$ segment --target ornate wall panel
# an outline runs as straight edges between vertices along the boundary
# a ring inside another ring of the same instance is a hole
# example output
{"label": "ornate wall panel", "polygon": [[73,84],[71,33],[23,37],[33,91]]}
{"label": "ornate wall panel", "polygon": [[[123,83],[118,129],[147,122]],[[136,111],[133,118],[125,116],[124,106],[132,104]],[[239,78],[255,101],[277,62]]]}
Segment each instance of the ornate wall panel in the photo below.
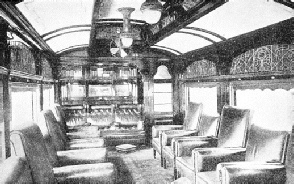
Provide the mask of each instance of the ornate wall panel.
{"label": "ornate wall panel", "polygon": [[294,45],[268,45],[262,47],[250,50],[240,55],[233,59],[232,65],[229,73],[233,75],[237,74],[260,73],[294,73]]}
{"label": "ornate wall panel", "polygon": [[44,57],[41,58],[42,62],[42,76],[44,76],[46,78],[53,79],[52,69],[48,60]]}
{"label": "ornate wall panel", "polygon": [[197,77],[212,76],[216,75],[216,66],[214,62],[204,59],[202,60],[193,62],[190,66],[188,66],[186,71],[184,75],[184,78],[193,78]]}
{"label": "ornate wall panel", "polygon": [[10,50],[11,64],[10,69],[12,70],[19,71],[35,75],[36,73],[35,63],[35,59],[33,55],[32,51],[29,47],[24,44],[20,42],[10,42]]}

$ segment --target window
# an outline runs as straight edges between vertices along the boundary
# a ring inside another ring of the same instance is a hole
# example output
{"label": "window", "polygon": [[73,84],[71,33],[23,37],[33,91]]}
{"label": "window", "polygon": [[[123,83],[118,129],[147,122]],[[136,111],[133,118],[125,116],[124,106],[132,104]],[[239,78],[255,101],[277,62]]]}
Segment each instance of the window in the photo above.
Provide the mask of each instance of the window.
{"label": "window", "polygon": [[12,113],[11,127],[12,127],[27,121],[37,121],[38,115],[40,111],[40,93],[39,86],[37,85],[16,84],[15,84],[11,84],[11,111],[12,109],[11,115]]}
{"label": "window", "polygon": [[266,127],[270,129],[277,130],[284,130],[291,131],[294,120],[294,85],[291,85],[291,83],[286,83],[282,81],[275,83],[271,83],[264,81],[266,82],[260,82],[253,86],[251,81],[251,85],[245,83],[237,84],[233,84],[236,92],[236,105],[243,108],[249,108],[252,112],[252,116],[251,123],[262,127]]}
{"label": "window", "polygon": [[47,109],[52,107],[54,103],[54,89],[53,85],[44,85],[43,88],[43,109]]}
{"label": "window", "polygon": [[154,83],[154,89],[153,93],[154,99],[154,111],[155,113],[168,112],[172,112],[172,84],[170,83]]}

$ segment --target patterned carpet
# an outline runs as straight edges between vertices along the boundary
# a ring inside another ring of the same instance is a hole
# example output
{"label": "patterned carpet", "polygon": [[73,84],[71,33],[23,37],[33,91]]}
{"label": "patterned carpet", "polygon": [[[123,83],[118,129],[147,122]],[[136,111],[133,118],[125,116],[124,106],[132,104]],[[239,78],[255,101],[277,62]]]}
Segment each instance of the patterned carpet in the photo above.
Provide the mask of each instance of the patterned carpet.
{"label": "patterned carpet", "polygon": [[153,152],[152,148],[142,147],[133,152],[125,153],[118,152],[113,148],[109,148],[108,155],[109,161],[113,162],[116,165],[118,173],[118,184],[170,184],[171,181],[173,181],[173,172],[172,168],[167,169],[163,169],[160,165],[160,158],[153,159]]}

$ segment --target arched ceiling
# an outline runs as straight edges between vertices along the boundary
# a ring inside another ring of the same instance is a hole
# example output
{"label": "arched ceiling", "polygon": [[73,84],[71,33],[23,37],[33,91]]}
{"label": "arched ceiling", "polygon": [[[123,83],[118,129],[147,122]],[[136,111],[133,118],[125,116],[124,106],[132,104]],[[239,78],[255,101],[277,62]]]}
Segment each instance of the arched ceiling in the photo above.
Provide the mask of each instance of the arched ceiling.
{"label": "arched ceiling", "polygon": [[[279,22],[294,17],[293,4],[290,0],[232,0],[228,1],[222,0],[213,1],[195,0],[186,0],[178,1],[172,0],[170,1],[162,1],[163,6],[170,2],[177,2],[177,8],[180,7],[179,16],[173,20],[171,16],[163,16],[161,22],[155,25],[147,26],[151,33],[148,40],[151,48],[167,51],[176,55],[181,55],[191,51],[223,41],[239,35],[253,31]],[[144,0],[55,0],[25,0],[16,5],[36,30],[44,39],[54,52],[59,53],[73,49],[89,46],[93,40],[97,38],[97,32],[96,28],[105,27],[112,23],[111,19],[119,20],[115,23],[121,22],[122,14],[116,10],[121,7],[134,7],[135,11],[132,13],[131,18],[143,25],[146,26],[142,20],[142,15],[139,9]],[[106,45],[104,49],[108,49],[109,42],[101,39],[93,44],[94,49],[104,44]],[[170,26],[175,29],[167,28]]]}

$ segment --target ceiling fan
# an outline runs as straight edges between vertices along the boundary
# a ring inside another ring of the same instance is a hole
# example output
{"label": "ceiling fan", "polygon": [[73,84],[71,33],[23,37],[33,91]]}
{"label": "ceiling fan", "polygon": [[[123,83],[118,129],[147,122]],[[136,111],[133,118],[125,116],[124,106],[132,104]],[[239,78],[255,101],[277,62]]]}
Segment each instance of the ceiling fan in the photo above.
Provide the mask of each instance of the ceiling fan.
{"label": "ceiling fan", "polygon": [[117,32],[119,36],[113,38],[111,42],[110,43],[110,50],[111,54],[115,57],[125,57],[127,56],[131,46],[133,42],[133,38],[135,35],[136,34],[132,32],[131,27],[130,19],[131,13],[136,9],[129,7],[123,7],[118,9],[118,11],[122,13],[123,17],[123,25],[122,32],[119,28],[117,31]]}

